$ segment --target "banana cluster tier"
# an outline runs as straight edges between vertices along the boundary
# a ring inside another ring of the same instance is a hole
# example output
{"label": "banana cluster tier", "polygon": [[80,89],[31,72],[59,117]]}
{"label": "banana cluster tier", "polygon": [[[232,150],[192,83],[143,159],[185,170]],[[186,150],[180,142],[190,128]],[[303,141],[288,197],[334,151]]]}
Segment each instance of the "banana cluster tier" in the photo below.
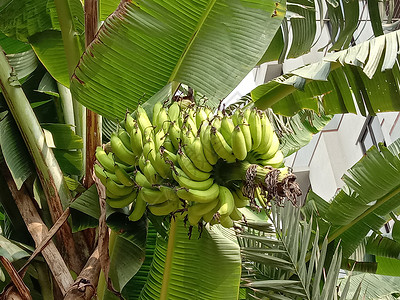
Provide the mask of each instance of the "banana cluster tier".
{"label": "banana cluster tier", "polygon": [[283,164],[284,157],[279,148],[279,140],[272,127],[266,114],[256,109],[236,110],[232,115],[219,111],[214,114],[209,108],[188,104],[185,100],[171,103],[168,108],[159,103],[154,106],[152,121],[148,116],[145,110],[139,106],[133,115],[127,114],[121,129],[111,135],[110,147],[97,148],[96,157],[99,164],[95,164],[95,173],[106,188],[107,202],[111,207],[120,208],[131,205],[130,221],[138,221],[147,210],[154,215],[161,216],[170,214],[195,226],[203,223],[220,224],[228,228],[233,226],[233,220],[242,220],[242,214],[239,209],[246,206],[268,207],[270,199],[282,204],[287,198],[296,205],[297,198],[301,193],[294,177]]}

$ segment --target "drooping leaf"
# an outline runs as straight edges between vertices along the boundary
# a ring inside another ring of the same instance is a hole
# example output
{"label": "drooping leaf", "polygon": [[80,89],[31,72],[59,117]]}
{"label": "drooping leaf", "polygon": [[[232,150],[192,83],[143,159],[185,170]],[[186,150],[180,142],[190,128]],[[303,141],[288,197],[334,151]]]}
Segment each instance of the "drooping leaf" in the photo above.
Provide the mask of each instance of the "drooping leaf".
{"label": "drooping leaf", "polygon": [[[126,1],[122,1],[116,13],[106,20],[95,40],[83,56],[72,80],[71,89],[76,99],[89,108],[111,119],[122,119],[126,109],[133,110],[142,96],[144,101],[148,99],[168,83],[173,81],[182,82],[205,95],[216,104],[232,90],[261,58],[280,25],[285,9],[285,2],[280,2],[277,8],[274,1],[249,1],[203,0],[195,4],[191,1],[172,2],[158,1],[137,3]],[[106,61],[110,63],[97,63]]]}
{"label": "drooping leaf", "polygon": [[10,114],[7,114],[0,122],[0,144],[3,155],[9,169],[18,189],[20,189],[25,180],[29,178],[34,172],[34,167],[30,156],[24,142],[22,137],[15,122]]}
{"label": "drooping leaf", "polygon": [[78,136],[72,129],[72,125],[64,124],[52,124],[46,123],[48,124],[41,124],[42,128],[48,130],[52,135],[52,140],[54,144],[57,149],[69,150],[78,149],[82,149],[83,145],[82,137]]}
{"label": "drooping leaf", "polygon": [[16,39],[11,38],[5,35],[4,33],[0,32],[0,45],[7,54],[12,54],[24,52],[30,50],[31,48],[29,44],[22,42]]}
{"label": "drooping leaf", "polygon": [[92,185],[89,189],[80,195],[75,201],[71,203],[70,207],[82,212],[96,219],[99,219],[100,215],[100,209],[98,195],[97,190],[95,185]]}
{"label": "drooping leaf", "polygon": [[45,74],[39,84],[37,91],[44,93],[45,93],[52,96],[59,97],[59,93],[57,87],[56,81],[53,79],[49,73],[45,73]]}
{"label": "drooping leaf", "polygon": [[56,159],[59,164],[62,171],[67,174],[72,175],[81,175],[82,171],[82,152],[79,150],[71,150],[53,149],[53,152]]}

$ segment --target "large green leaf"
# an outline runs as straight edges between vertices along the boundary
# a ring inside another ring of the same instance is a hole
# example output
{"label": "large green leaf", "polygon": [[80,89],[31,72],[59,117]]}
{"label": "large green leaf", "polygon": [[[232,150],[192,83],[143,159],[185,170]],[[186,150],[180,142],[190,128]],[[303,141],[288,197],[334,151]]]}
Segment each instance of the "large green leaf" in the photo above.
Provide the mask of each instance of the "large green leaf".
{"label": "large green leaf", "polygon": [[72,80],[71,89],[76,99],[89,108],[113,120],[122,118],[127,108],[133,110],[142,96],[145,101],[168,83],[173,81],[185,83],[206,96],[215,104],[228,95],[258,62],[263,55],[278,28],[285,13],[285,2],[253,0],[212,0],[168,2],[158,0],[137,2],[123,1],[116,13],[106,20],[96,38],[83,56]]}
{"label": "large green leaf", "polygon": [[[319,238],[318,229],[313,237],[313,220],[300,222],[300,209],[293,207],[289,202],[284,208],[272,206],[269,222],[258,219],[254,220],[248,220],[243,226],[243,233],[238,236],[243,256],[243,286],[248,288],[248,299],[260,299],[264,296],[269,299],[334,299],[334,291],[341,262],[341,253],[337,247],[331,256],[327,256],[328,242],[326,238],[320,250],[318,244]],[[327,275],[325,279],[321,277],[323,272]],[[330,265],[328,269],[323,269],[325,265]]]}
{"label": "large green leaf", "polygon": [[25,180],[31,176],[34,172],[34,167],[30,156],[24,142],[22,137],[15,122],[9,113],[0,121],[0,145],[2,153],[9,169],[18,189],[20,189]]}
{"label": "large green leaf", "polygon": [[31,49],[30,45],[26,43],[20,41],[9,37],[0,32],[0,45],[7,54],[12,54],[19,53],[27,51]]}
{"label": "large green leaf", "polygon": [[[206,227],[203,232],[201,238],[198,239],[194,231],[191,239],[188,238],[188,228],[185,228],[182,221],[178,220],[177,224],[175,240],[172,250],[168,255],[172,255],[172,262],[170,268],[170,280],[167,282],[168,286],[166,299],[211,299],[215,300],[222,299],[226,300],[238,298],[240,277],[240,254],[239,249],[232,232],[226,230],[221,228],[217,225],[211,227]],[[140,299],[159,299],[160,293],[165,266],[165,258],[167,254],[167,241],[158,236],[154,257],[147,282],[141,294]]]}
{"label": "large green leaf", "polygon": [[325,57],[323,61],[300,68],[254,89],[251,94],[256,106],[262,109],[272,107],[276,113],[291,115],[302,108],[315,108],[318,97],[322,99],[325,113],[330,114],[345,113],[349,112],[356,113],[358,109],[363,115],[367,111],[371,114],[378,112],[400,110],[400,103],[396,100],[400,98],[400,93],[395,79],[400,75],[397,60],[397,51],[399,47],[399,30],[359,44],[354,47],[334,53]]}
{"label": "large green leaf", "polygon": [[400,205],[400,185],[398,179],[400,175],[400,167],[399,148],[400,140],[397,140],[393,146],[387,148],[382,145],[379,150],[373,146],[362,159],[348,170],[348,175],[344,175],[343,179],[345,183],[344,188],[337,194],[329,205],[322,217],[323,221],[332,226],[329,230],[329,241],[336,240],[341,242],[344,257],[349,257],[355,250],[371,229],[377,232],[386,223],[389,213]]}

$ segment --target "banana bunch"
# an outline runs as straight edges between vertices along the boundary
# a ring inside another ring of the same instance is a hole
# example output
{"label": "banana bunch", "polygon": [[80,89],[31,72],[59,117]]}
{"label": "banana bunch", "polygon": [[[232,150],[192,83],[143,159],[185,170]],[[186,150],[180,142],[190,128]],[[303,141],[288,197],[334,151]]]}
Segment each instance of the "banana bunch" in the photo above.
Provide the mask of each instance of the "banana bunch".
{"label": "banana bunch", "polygon": [[[251,165],[258,165],[260,170],[270,170],[283,167],[283,155],[279,148],[279,141],[265,113],[255,109],[242,111],[238,110],[231,116],[219,110],[216,115],[208,108],[191,105],[183,107],[183,102],[174,102],[167,108],[161,103],[154,104],[151,121],[144,109],[139,105],[134,115],[127,114],[122,127],[112,135],[108,154],[102,147],[97,147],[96,156],[98,163],[94,166],[94,171],[106,188],[108,205],[119,208],[133,204],[130,220],[138,221],[147,210],[158,216],[173,214],[195,226],[203,221],[213,224],[219,223],[228,228],[233,226],[233,221],[243,219],[239,209],[249,205],[249,194],[243,195],[243,183],[246,179],[246,168]],[[228,168],[235,168],[243,173],[234,171],[236,177],[229,181],[229,173],[219,177]],[[284,180],[286,171],[284,171],[277,180]]]}

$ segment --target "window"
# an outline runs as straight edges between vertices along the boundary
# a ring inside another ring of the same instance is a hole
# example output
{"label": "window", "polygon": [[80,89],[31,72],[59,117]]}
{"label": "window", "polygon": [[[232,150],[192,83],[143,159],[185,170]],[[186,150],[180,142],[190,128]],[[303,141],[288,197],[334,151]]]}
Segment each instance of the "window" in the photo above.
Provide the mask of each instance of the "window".
{"label": "window", "polygon": [[359,142],[362,149],[363,153],[366,153],[367,150],[373,146],[373,145],[378,146],[378,143],[384,143],[384,138],[378,118],[374,116],[368,116],[366,119],[365,123],[358,139],[358,143]]}

